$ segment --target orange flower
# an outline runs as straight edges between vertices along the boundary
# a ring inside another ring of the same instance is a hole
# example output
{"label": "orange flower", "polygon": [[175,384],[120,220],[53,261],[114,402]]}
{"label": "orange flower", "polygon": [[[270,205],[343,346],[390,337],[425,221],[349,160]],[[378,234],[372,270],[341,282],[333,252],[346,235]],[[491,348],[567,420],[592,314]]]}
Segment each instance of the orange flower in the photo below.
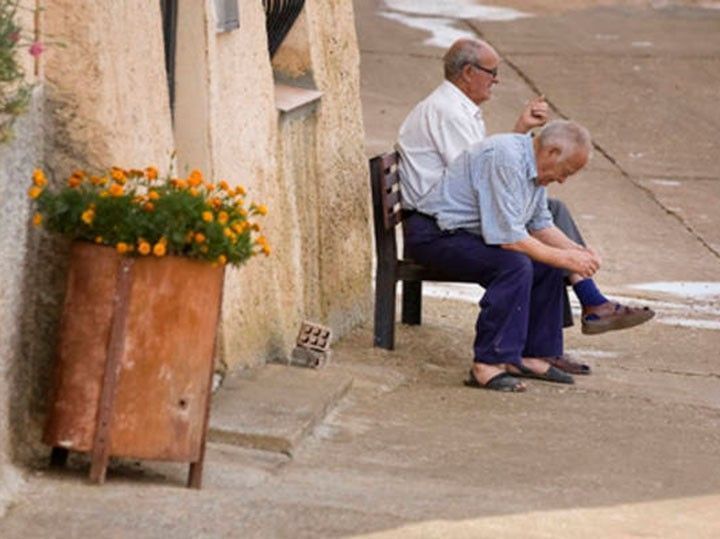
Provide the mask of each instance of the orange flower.
{"label": "orange flower", "polygon": [[181,190],[185,189],[189,186],[188,185],[187,181],[180,179],[175,179],[171,181],[171,184],[176,188]]}
{"label": "orange flower", "polygon": [[246,189],[241,185],[239,185],[235,187],[235,194],[240,196],[244,196],[247,194]]}
{"label": "orange flower", "polygon": [[220,211],[218,215],[218,222],[223,225],[227,223],[229,218],[229,215],[224,211]]}
{"label": "orange flower", "polygon": [[158,257],[163,257],[166,253],[166,242],[165,242],[161,240],[154,245],[152,250],[154,255]]}
{"label": "orange flower", "polygon": [[126,182],[127,176],[126,171],[118,167],[113,166],[111,169],[111,177],[117,182],[122,185]]}
{"label": "orange flower", "polygon": [[158,200],[160,197],[159,193],[156,192],[151,190],[148,194],[148,198],[151,200]]}
{"label": "orange flower", "polygon": [[210,204],[214,207],[213,208],[217,210],[218,209],[222,206],[222,200],[216,197],[215,197],[210,200]]}
{"label": "orange flower", "polygon": [[120,242],[116,244],[116,249],[119,254],[125,254],[130,251],[130,247],[127,243],[123,242]]}
{"label": "orange flower", "polygon": [[204,234],[200,232],[198,232],[194,234],[194,241],[199,244],[201,244],[205,242],[206,238]]}
{"label": "orange flower", "polygon": [[114,183],[110,186],[109,190],[109,194],[115,197],[118,197],[123,196],[124,192],[124,187],[118,183]]}
{"label": "orange flower", "polygon": [[103,239],[102,236],[96,236],[94,239],[95,243],[97,244],[101,244],[103,243]]}
{"label": "orange flower", "polygon": [[265,256],[269,256],[271,253],[271,249],[268,245],[264,245],[263,247],[262,245],[261,251]]}
{"label": "orange flower", "polygon": [[149,212],[150,212],[154,211],[155,207],[153,203],[151,202],[146,202],[143,206],[144,211]]}
{"label": "orange flower", "polygon": [[47,180],[42,170],[38,168],[33,171],[33,177],[32,175],[34,185],[42,188],[47,184]]}
{"label": "orange flower", "polygon": [[225,265],[227,262],[227,257],[224,255],[219,255],[217,259],[217,262],[221,265]]}
{"label": "orange flower", "polygon": [[34,214],[33,218],[33,222],[34,226],[38,227],[42,225],[43,218],[42,214],[38,212]]}
{"label": "orange flower", "polygon": [[267,215],[268,211],[268,209],[266,205],[262,204],[254,206],[254,209],[256,213],[263,216]]}
{"label": "orange flower", "polygon": [[214,218],[212,212],[208,211],[204,211],[202,214],[202,219],[206,222],[212,222]]}
{"label": "orange flower", "polygon": [[188,191],[193,197],[196,197],[200,195],[200,191],[195,187],[191,187]]}
{"label": "orange flower", "polygon": [[75,188],[81,185],[82,181],[81,178],[78,177],[74,175],[73,175],[68,178],[67,183],[70,188]]}
{"label": "orange flower", "polygon": [[220,189],[221,189],[226,192],[229,192],[230,190],[229,184],[224,180],[221,180],[218,185],[219,185]]}
{"label": "orange flower", "polygon": [[149,254],[150,253],[152,249],[150,243],[146,241],[142,240],[141,240],[138,245],[138,252],[142,255],[144,256]]}
{"label": "orange flower", "polygon": [[43,190],[42,188],[35,185],[28,190],[28,196],[32,199],[37,199],[41,194]]}
{"label": "orange flower", "polygon": [[156,167],[150,166],[145,169],[145,176],[146,176],[148,180],[152,181],[157,179],[158,175],[158,171]]}
{"label": "orange flower", "polygon": [[190,174],[188,178],[188,182],[190,186],[195,187],[200,186],[203,182],[203,177],[201,171],[197,170],[193,170]]}
{"label": "orange flower", "polygon": [[90,180],[93,185],[103,185],[108,182],[107,181],[107,177],[105,177],[91,176]]}

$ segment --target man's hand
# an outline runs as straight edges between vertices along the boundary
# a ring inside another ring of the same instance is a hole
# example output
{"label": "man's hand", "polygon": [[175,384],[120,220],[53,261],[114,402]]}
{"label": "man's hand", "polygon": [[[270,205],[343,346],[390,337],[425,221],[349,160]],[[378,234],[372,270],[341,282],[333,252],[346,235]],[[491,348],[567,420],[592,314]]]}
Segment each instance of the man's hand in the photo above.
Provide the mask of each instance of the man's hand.
{"label": "man's hand", "polygon": [[600,266],[600,260],[598,256],[589,250],[565,250],[566,258],[565,268],[578,275],[583,278],[588,278],[593,276],[598,270]]}
{"label": "man's hand", "polygon": [[549,113],[549,107],[544,96],[541,95],[528,101],[523,111],[517,121],[515,126],[514,131],[520,133],[526,133],[536,127],[542,126],[548,121]]}

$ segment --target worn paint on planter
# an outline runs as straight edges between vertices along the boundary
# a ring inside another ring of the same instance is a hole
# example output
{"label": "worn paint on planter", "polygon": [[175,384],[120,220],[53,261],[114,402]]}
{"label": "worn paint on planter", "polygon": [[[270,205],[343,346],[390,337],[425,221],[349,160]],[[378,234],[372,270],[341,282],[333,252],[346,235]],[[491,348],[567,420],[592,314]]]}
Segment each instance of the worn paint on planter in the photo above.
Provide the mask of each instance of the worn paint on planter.
{"label": "worn paint on planter", "polygon": [[[110,429],[110,455],[146,459],[198,461],[201,450],[205,410],[213,361],[213,349],[224,273],[222,268],[180,257],[149,258],[138,258],[132,266],[132,283],[128,298],[128,314],[123,351],[119,359],[119,370]],[[45,444],[77,451],[92,450],[113,311],[113,302],[121,257],[111,248],[78,242],[73,245],[55,375],[55,388],[44,437]]]}

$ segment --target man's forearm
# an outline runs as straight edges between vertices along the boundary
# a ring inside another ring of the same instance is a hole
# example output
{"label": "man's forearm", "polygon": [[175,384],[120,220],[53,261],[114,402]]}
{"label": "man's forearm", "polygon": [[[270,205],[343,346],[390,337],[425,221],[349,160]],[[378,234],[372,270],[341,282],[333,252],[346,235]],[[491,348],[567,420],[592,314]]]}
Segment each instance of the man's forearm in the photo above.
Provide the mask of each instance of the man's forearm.
{"label": "man's forearm", "polygon": [[584,247],[572,240],[559,229],[555,226],[529,232],[531,236],[538,240],[542,243],[546,245],[562,249],[567,249],[584,250]]}
{"label": "man's forearm", "polygon": [[547,244],[539,240],[532,236],[528,237],[515,243],[502,245],[502,248],[513,251],[522,253],[534,260],[552,266],[565,269],[569,269],[569,262],[567,254],[567,250]]}
{"label": "man's forearm", "polygon": [[502,248],[513,251],[523,253],[533,260],[555,267],[568,270],[582,277],[590,277],[599,269],[600,263],[599,258],[581,247],[580,249],[573,247],[562,248],[546,244],[532,236],[528,236],[524,239],[514,243],[501,245]]}

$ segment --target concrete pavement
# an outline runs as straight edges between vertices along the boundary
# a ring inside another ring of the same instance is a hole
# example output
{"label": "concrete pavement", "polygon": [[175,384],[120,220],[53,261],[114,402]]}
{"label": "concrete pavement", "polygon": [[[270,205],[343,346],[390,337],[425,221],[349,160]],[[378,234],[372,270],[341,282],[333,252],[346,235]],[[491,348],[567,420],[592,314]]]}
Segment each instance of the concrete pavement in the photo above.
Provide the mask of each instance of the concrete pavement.
{"label": "concrete pavement", "polygon": [[[24,495],[0,522],[0,537],[343,537],[367,534],[378,537],[715,537],[720,536],[720,335],[720,259],[717,244],[720,185],[714,140],[720,123],[717,100],[720,83],[720,10],[669,2],[633,2],[631,7],[573,1],[561,10],[556,2],[492,2],[516,9],[531,9],[530,16],[501,22],[456,20],[446,14],[411,13],[446,6],[459,17],[472,1],[395,1],[391,10],[384,0],[355,0],[361,49],[368,154],[390,149],[400,122],[411,106],[440,82],[442,49],[424,44],[431,34],[416,27],[427,26],[480,34],[493,43],[505,59],[495,97],[485,108],[490,132],[508,130],[526,98],[542,91],[558,114],[587,124],[598,147],[589,170],[556,191],[574,210],[590,242],[602,252],[605,263],[598,279],[604,289],[629,301],[646,301],[658,310],[657,321],[623,333],[584,338],[576,327],[566,331],[567,347],[592,365],[595,373],[566,388],[535,381],[526,395],[503,395],[464,388],[461,382],[468,368],[478,290],[465,287],[428,287],[422,327],[399,327],[394,353],[371,348],[371,327],[360,328],[335,346],[332,372],[353,379],[352,388],[336,407],[293,452],[293,456],[211,442],[202,492],[182,489],[185,467],[176,464],[116,462],[104,487],[85,484],[86,462],[76,458],[65,472],[38,469],[30,474]],[[243,393],[238,391],[236,407],[243,409]]]}

